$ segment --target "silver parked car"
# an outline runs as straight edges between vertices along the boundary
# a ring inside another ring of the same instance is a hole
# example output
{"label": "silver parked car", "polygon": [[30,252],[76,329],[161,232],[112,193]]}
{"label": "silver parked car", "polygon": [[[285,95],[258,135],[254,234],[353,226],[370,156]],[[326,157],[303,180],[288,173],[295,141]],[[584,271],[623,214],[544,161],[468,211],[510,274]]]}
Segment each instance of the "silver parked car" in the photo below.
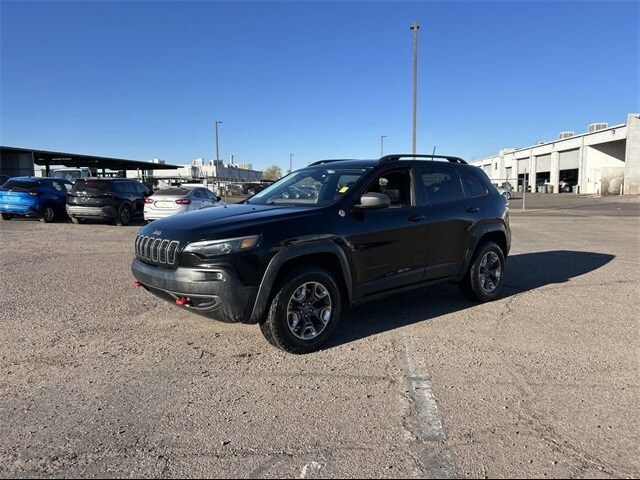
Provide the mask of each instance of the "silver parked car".
{"label": "silver parked car", "polygon": [[145,199],[144,212],[144,220],[150,221],[170,216],[175,214],[212,207],[221,207],[226,205],[221,198],[206,188],[198,187],[172,187],[159,190],[149,197]]}

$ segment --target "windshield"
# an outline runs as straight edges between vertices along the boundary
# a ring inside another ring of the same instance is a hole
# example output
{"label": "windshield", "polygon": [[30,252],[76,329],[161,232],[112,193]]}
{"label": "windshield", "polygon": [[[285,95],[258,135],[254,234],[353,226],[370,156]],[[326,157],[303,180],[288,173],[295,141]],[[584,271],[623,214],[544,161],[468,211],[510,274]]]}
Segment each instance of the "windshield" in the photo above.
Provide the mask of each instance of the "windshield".
{"label": "windshield", "polygon": [[163,195],[170,196],[185,196],[189,194],[192,190],[192,188],[176,187],[170,188],[160,189],[153,194],[157,196]]}
{"label": "windshield", "polygon": [[300,205],[319,206],[331,204],[336,201],[349,191],[367,171],[367,168],[328,168],[324,165],[296,171],[279,180],[262,191],[251,197],[246,201],[251,204],[266,205]]}
{"label": "windshield", "polygon": [[86,180],[78,179],[74,184],[71,192],[76,193],[82,192],[90,194],[98,194],[107,191],[111,189],[112,182],[103,180]]}
{"label": "windshield", "polygon": [[60,169],[58,170],[53,170],[52,177],[61,178],[73,182],[80,178],[88,176],[88,172],[78,169]]}

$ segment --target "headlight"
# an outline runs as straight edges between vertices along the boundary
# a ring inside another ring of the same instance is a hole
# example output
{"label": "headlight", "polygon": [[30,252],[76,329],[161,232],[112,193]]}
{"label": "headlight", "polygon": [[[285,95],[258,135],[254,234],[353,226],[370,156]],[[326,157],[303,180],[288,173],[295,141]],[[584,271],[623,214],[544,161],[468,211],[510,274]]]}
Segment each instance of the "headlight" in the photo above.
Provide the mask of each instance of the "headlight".
{"label": "headlight", "polygon": [[231,254],[252,249],[257,243],[260,236],[256,235],[254,236],[240,237],[236,238],[219,240],[203,241],[188,243],[183,252],[191,252],[202,256],[211,257]]}

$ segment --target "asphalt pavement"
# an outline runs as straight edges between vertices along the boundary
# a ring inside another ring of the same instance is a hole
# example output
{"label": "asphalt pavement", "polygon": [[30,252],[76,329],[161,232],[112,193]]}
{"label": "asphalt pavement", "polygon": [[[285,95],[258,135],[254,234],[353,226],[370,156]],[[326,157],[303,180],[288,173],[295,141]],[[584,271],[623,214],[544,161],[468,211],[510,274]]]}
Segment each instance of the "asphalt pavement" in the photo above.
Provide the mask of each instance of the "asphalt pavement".
{"label": "asphalt pavement", "polygon": [[257,326],[224,324],[196,316],[131,287],[130,263],[137,226],[46,224],[30,220],[0,222],[0,472],[1,477],[185,477],[640,477],[639,363],[640,257],[640,199],[565,195],[527,196],[527,210],[522,211],[518,200],[511,201],[513,242],[502,299],[489,304],[473,304],[450,285],[421,289],[364,305],[346,313],[330,346],[319,352],[298,357],[275,350],[264,340]]}

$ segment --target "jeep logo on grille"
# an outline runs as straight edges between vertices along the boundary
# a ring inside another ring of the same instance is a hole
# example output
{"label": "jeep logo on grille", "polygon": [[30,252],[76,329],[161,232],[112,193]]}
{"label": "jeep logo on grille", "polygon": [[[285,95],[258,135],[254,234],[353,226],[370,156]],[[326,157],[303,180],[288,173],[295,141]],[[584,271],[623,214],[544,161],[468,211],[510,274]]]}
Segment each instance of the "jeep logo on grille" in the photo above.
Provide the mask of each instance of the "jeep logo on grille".
{"label": "jeep logo on grille", "polygon": [[155,230],[153,233],[153,235],[161,235],[162,233],[162,231],[160,230]]}

